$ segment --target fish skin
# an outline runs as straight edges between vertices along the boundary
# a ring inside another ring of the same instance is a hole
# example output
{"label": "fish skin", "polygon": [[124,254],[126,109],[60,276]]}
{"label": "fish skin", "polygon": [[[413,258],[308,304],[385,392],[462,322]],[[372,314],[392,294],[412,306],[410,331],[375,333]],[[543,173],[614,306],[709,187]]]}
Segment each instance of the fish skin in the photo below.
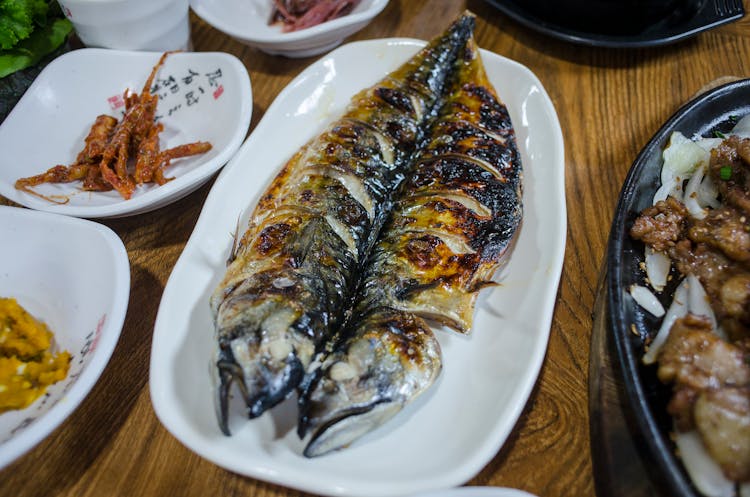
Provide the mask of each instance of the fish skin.
{"label": "fish skin", "polygon": [[[304,450],[304,456],[313,457],[337,449],[386,422],[407,403],[434,382],[441,369],[440,348],[438,341],[426,323],[412,314],[385,309],[379,309],[359,319],[350,339],[328,356],[322,367],[326,374],[317,376],[315,385],[310,389],[304,405],[304,422],[301,426],[301,436],[308,427],[317,427],[327,436],[314,436]],[[346,432],[352,426],[355,433]]]}
{"label": "fish skin", "polygon": [[[506,261],[522,219],[522,168],[510,117],[487,78],[473,37],[458,58],[455,79],[424,144],[396,195],[392,211],[373,250],[350,321],[346,323],[342,337],[329,354],[318,359],[320,366],[306,377],[299,401],[300,413],[297,433],[303,438],[310,436],[303,454],[312,458],[344,447],[391,418],[431,386],[441,370],[440,348],[427,320],[437,321],[465,334],[470,330],[478,291],[492,284],[491,275]],[[393,337],[398,337],[398,346],[393,346]]]}
{"label": "fish skin", "polygon": [[313,357],[348,314],[350,302],[368,255],[392,204],[391,196],[405,176],[403,171],[423,137],[426,122],[433,118],[449,66],[473,29],[473,18],[467,17],[460,20],[411,59],[374,86],[355,94],[343,116],[293,156],[271,183],[251,215],[248,227],[233,249],[226,273],[210,298],[217,347],[214,374],[219,427],[228,436],[228,405],[231,385],[237,383],[252,419],[280,402],[297,387]]}

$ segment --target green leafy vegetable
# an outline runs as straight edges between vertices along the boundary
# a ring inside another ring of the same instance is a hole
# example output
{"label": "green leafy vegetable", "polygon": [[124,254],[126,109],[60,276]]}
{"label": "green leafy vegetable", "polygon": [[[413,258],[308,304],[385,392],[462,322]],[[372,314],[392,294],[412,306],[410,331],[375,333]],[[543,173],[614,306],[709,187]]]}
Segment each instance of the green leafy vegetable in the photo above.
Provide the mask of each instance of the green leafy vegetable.
{"label": "green leafy vegetable", "polygon": [[0,78],[19,70],[36,64],[43,57],[63,44],[68,35],[72,30],[72,24],[66,19],[56,19],[48,25],[38,29],[28,38],[19,43],[14,49],[0,51]]}
{"label": "green leafy vegetable", "polygon": [[12,48],[19,42],[29,37],[36,26],[43,26],[46,22],[46,18],[49,7],[45,0],[0,0],[0,49],[8,49]]}
{"label": "green leafy vegetable", "polygon": [[59,6],[55,0],[0,0],[0,78],[37,63],[46,55],[54,51],[63,44],[72,30],[72,24],[62,16]]}

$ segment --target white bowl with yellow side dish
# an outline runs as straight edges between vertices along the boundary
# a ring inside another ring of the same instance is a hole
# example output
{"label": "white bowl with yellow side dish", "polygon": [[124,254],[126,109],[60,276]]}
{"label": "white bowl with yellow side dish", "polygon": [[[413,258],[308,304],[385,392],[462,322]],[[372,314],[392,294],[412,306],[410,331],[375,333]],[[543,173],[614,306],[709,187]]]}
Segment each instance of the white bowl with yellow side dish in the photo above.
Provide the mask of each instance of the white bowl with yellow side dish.
{"label": "white bowl with yellow side dish", "polygon": [[[0,206],[0,349],[0,469],[20,457],[55,430],[75,409],[86,396],[100,376],[111,356],[119,337],[127,309],[130,287],[130,270],[126,251],[119,237],[107,227],[91,221],[21,208]],[[29,336],[28,330],[42,327],[52,333],[50,344],[42,336],[40,349],[35,349],[31,342],[39,342],[39,337]],[[15,303],[29,314],[24,316]]]}

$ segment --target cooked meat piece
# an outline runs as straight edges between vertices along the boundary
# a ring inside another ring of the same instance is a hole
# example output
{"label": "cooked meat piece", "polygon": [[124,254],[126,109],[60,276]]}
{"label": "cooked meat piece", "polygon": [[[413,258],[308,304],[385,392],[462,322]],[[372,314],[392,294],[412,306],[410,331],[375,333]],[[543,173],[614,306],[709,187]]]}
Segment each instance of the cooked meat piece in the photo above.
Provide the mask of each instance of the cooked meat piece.
{"label": "cooked meat piece", "polygon": [[723,340],[712,332],[710,321],[706,317],[689,314],[674,323],[659,355],[659,367],[657,373],[660,380],[665,383],[674,382],[675,394],[668,407],[670,414],[674,416],[679,428],[683,430],[691,429],[693,422],[692,410],[694,402],[700,393],[706,390],[722,388],[726,386],[750,386],[750,367],[746,362],[746,354],[742,349]]}
{"label": "cooked meat piece", "polygon": [[675,386],[673,389],[673,394],[667,406],[667,412],[672,417],[678,431],[684,432],[689,431],[695,428],[695,423],[693,413],[693,409],[696,399],[699,395],[700,391],[687,386]]}
{"label": "cooked meat piece", "polygon": [[735,209],[725,207],[713,210],[702,220],[696,220],[688,231],[689,238],[695,242],[702,242],[722,251],[730,259],[741,262],[750,262],[750,227],[747,217]]}
{"label": "cooked meat piece", "polygon": [[[723,202],[739,209],[745,214],[750,213],[750,163],[750,139],[741,139],[735,136],[730,136],[711,152],[709,174],[717,185]],[[722,169],[729,168],[730,174],[722,173]]]}
{"label": "cooked meat piece", "polygon": [[695,402],[694,413],[696,427],[713,459],[720,465],[726,476],[735,481],[750,481],[750,387],[727,387],[723,388],[706,390],[700,394]]}
{"label": "cooked meat piece", "polygon": [[728,317],[737,320],[747,329],[750,322],[750,273],[745,272],[732,276],[721,286],[720,301],[724,311]]}
{"label": "cooked meat piece", "polygon": [[672,327],[669,335],[660,353],[658,375],[662,382],[674,382],[697,389],[717,388],[726,385],[742,386],[750,384],[750,367],[745,361],[745,355],[742,349],[723,340],[711,331],[711,325],[707,317],[689,314],[682,318],[678,319]]}
{"label": "cooked meat piece", "polygon": [[745,264],[736,262],[728,258],[723,252],[713,249],[710,245],[703,243],[694,244],[688,239],[678,241],[669,253],[680,273],[685,274],[694,274],[701,282],[708,296],[716,316],[722,327],[733,340],[739,339],[750,335],[750,289],[747,285],[750,280],[750,273]]}
{"label": "cooked meat piece", "polygon": [[666,251],[682,238],[686,229],[688,212],[684,205],[672,197],[668,197],[665,201],[659,201],[655,205],[644,210],[631,227],[630,234],[633,238],[642,241],[656,250],[662,252]]}
{"label": "cooked meat piece", "polygon": [[713,303],[718,295],[723,284],[731,275],[742,271],[738,267],[737,263],[732,262],[722,253],[703,243],[694,244],[687,238],[676,243],[669,254],[675,263],[676,267],[681,274],[693,274],[698,278],[709,296]]}

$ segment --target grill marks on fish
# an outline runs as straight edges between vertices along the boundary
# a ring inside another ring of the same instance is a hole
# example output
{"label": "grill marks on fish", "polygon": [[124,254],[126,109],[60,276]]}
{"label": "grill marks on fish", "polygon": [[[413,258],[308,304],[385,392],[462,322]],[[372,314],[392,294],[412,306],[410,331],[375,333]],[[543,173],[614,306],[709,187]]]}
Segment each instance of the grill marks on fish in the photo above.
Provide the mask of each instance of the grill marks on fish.
{"label": "grill marks on fish", "polygon": [[220,429],[228,435],[228,407],[231,385],[236,384],[248,409],[249,418],[256,417],[288,396],[301,380],[314,355],[334,331],[341,327],[364,265],[392,203],[391,196],[404,178],[404,171],[421,139],[426,120],[433,116],[452,59],[469,38],[474,19],[462,19],[380,83],[355,95],[343,116],[294,155],[269,186],[250,217],[248,229],[236,243],[227,272],[211,298],[217,345],[215,368]]}
{"label": "grill marks on fish", "polygon": [[474,306],[479,289],[494,284],[488,279],[502,263],[521,222],[521,165],[508,112],[497,98],[485,74],[476,46],[471,38],[457,60],[454,81],[427,138],[395,198],[394,206],[367,263],[365,275],[356,297],[352,318],[346,322],[341,338],[320,361],[321,365],[306,378],[300,401],[299,435],[312,434],[304,452],[307,457],[317,456],[345,446],[386,421],[430,387],[441,370],[440,347],[426,320],[437,321],[465,334],[471,327]]}

